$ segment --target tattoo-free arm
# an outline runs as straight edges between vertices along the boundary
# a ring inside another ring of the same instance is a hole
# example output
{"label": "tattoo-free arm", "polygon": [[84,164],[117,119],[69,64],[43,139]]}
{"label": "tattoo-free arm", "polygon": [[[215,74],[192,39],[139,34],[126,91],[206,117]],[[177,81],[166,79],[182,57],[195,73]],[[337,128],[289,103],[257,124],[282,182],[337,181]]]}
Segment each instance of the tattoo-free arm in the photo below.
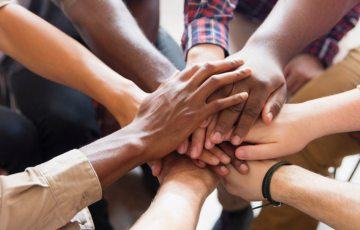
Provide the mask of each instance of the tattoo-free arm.
{"label": "tattoo-free arm", "polygon": [[[32,71],[52,81],[71,87],[84,93],[106,106],[116,117],[123,127],[132,121],[142,100],[145,95],[134,83],[120,76],[103,63],[88,50],[68,36],[40,18],[19,5],[11,4],[0,9],[0,50],[17,60]],[[125,114],[124,108],[128,108]]]}
{"label": "tattoo-free arm", "polygon": [[252,35],[244,49],[254,46],[258,46],[266,48],[268,51],[272,53],[282,67],[294,56],[298,53],[310,43],[327,32],[348,12],[360,1],[356,0],[344,0],[334,1],[320,0],[314,1],[310,0],[298,1],[279,0],[267,18],[257,31]]}
{"label": "tattoo-free arm", "polygon": [[149,209],[135,224],[132,228],[132,230],[139,230],[143,229],[156,230],[165,230],[169,229],[178,230],[186,229],[191,230],[195,230],[197,225],[201,208],[207,196],[196,191],[186,184],[174,182],[170,182],[161,186],[159,191]]}
{"label": "tattoo-free arm", "polygon": [[283,166],[276,171],[272,179],[271,186],[271,193],[274,200],[283,202],[296,208],[336,229],[360,229],[360,224],[357,217],[360,215],[360,186],[327,178],[306,170],[297,166]]}
{"label": "tattoo-free arm", "polygon": [[139,28],[136,22],[122,1],[118,0],[96,0],[92,1],[74,0],[53,0],[63,11],[75,26],[86,43],[96,55],[114,70],[132,81],[144,90],[149,91],[153,91],[168,77],[173,73],[176,69],[147,39]]}
{"label": "tattoo-free arm", "polygon": [[304,148],[309,142],[322,136],[336,133],[360,131],[360,121],[357,116],[360,112],[360,89],[354,89],[343,93],[313,100],[304,103],[296,104],[288,104],[284,106],[279,115],[271,124],[266,125],[260,120],[254,125],[245,141],[256,144],[251,146],[240,146],[236,151],[237,158],[244,160],[251,160],[270,159],[277,158],[295,153]]}

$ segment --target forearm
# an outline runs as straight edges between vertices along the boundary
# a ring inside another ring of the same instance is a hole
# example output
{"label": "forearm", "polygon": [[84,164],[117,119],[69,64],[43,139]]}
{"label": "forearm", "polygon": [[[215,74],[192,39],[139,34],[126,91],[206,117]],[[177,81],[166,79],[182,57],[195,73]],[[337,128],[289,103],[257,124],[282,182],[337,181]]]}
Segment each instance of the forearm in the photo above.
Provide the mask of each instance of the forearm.
{"label": "forearm", "polygon": [[305,119],[303,120],[308,120],[309,128],[312,132],[313,138],[318,138],[318,137],[335,133],[358,131],[360,130],[360,120],[358,116],[360,112],[360,89],[355,89],[339,94],[305,102],[302,107],[304,109],[302,112],[306,111]]}
{"label": "forearm", "polygon": [[129,0],[127,4],[127,6],[132,15],[136,20],[136,21],[146,37],[152,44],[156,44],[157,42],[158,35],[159,29],[160,13],[159,0]]}
{"label": "forearm", "polygon": [[171,181],[163,184],[160,189],[148,211],[138,220],[132,228],[132,230],[140,230],[144,229],[155,230],[165,230],[170,229],[174,230],[191,229],[196,229],[197,224],[201,208],[206,198],[206,194],[195,190],[185,183],[180,183],[175,181]]}
{"label": "forearm", "polygon": [[[1,9],[0,20],[0,49],[5,53],[17,60],[30,70],[50,80],[70,87],[78,90],[84,93],[103,104],[110,109],[116,106],[122,106],[122,103],[131,98],[134,93],[140,91],[134,83],[120,76],[104,64],[89,51],[77,42],[43,20],[20,6],[16,5],[9,5]],[[115,106],[114,95],[123,97],[124,101],[117,101]]]}
{"label": "forearm", "polygon": [[177,69],[148,41],[142,32],[122,1],[109,0],[101,1],[65,0],[53,0],[64,12],[73,23],[84,40],[94,53],[114,70],[132,81],[144,90],[149,91],[153,91],[168,77]]}
{"label": "forearm", "polygon": [[276,171],[271,182],[271,193],[274,200],[279,201],[292,206],[321,221],[336,229],[359,229],[360,225],[358,218],[360,211],[360,189],[359,185],[336,181],[311,172],[297,166],[283,166]]}
{"label": "forearm", "polygon": [[259,52],[270,52],[280,66],[284,67],[290,59],[302,50],[310,43],[327,32],[359,1],[357,0],[344,0],[336,1],[320,0],[314,1],[310,0],[298,1],[279,0],[275,7],[267,18],[257,31],[250,38],[244,49],[259,50]]}
{"label": "forearm", "polygon": [[191,48],[188,52],[187,57],[187,65],[193,64],[196,63],[204,63],[210,61],[215,61],[222,60],[225,58],[225,54],[223,48],[219,46],[211,44],[201,44]]}
{"label": "forearm", "polygon": [[136,126],[130,124],[130,125],[114,133],[81,148],[80,150],[85,154],[92,165],[101,183],[102,189],[104,189],[119,179],[125,174],[136,167],[147,162],[149,160],[145,155],[145,151],[146,149],[141,141],[142,137],[142,132],[138,130]]}

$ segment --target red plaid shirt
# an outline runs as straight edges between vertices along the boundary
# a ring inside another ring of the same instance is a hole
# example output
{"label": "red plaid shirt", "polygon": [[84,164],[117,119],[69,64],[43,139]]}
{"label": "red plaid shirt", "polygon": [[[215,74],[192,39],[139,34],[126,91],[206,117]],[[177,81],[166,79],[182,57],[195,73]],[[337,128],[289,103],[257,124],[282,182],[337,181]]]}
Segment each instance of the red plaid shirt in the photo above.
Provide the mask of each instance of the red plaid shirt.
{"label": "red plaid shirt", "polygon": [[[255,21],[263,21],[268,15],[277,2],[277,0],[185,0],[185,5],[184,9],[185,17],[185,31],[182,40],[182,45],[186,56],[188,50],[195,45],[204,43],[213,44],[220,46],[224,49],[227,55],[229,55],[228,46],[229,21],[233,18],[233,11],[235,10],[241,13],[250,20]],[[330,66],[334,57],[339,50],[338,43],[346,33],[354,27],[359,19],[360,11],[360,4],[356,6],[346,15],[327,33],[306,47],[303,52],[311,54],[319,58],[326,66]]]}

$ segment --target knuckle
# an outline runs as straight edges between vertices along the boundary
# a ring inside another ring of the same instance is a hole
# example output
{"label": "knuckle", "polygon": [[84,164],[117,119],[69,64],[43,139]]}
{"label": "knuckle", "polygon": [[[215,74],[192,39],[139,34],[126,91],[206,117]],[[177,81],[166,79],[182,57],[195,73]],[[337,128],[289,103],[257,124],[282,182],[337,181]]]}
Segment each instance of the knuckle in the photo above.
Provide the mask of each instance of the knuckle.
{"label": "knuckle", "polygon": [[236,72],[235,75],[236,79],[240,79],[243,78],[243,74],[239,72]]}
{"label": "knuckle", "polygon": [[238,61],[234,60],[231,60],[227,61],[227,62],[230,67],[234,67],[235,69],[235,65],[236,66]]}
{"label": "knuckle", "polygon": [[254,107],[250,107],[244,110],[245,115],[246,115],[252,118],[257,118],[259,116],[260,112],[260,110],[258,108]]}
{"label": "knuckle", "polygon": [[209,80],[209,82],[212,86],[217,87],[220,85],[220,79],[218,75],[213,75]]}
{"label": "knuckle", "polygon": [[264,91],[268,90],[270,88],[270,84],[268,82],[261,80],[258,81],[256,86],[259,90]]}
{"label": "knuckle", "polygon": [[[240,103],[241,104],[237,104],[232,106],[226,109],[228,110],[228,111],[232,113],[239,114],[241,113],[243,109],[243,105]],[[236,101],[236,99],[234,96],[233,100]]]}
{"label": "knuckle", "polygon": [[217,111],[224,109],[223,108],[223,102],[218,100],[219,101],[214,101],[213,104],[213,108]]}
{"label": "knuckle", "polygon": [[208,62],[204,64],[203,68],[208,71],[210,71],[210,72],[215,70],[216,68],[215,64],[211,63],[212,62]]}
{"label": "knuckle", "polygon": [[192,63],[194,64],[191,64],[188,68],[192,70],[199,70],[200,69],[200,65],[198,64]]}
{"label": "knuckle", "polygon": [[282,103],[278,102],[280,101],[275,101],[273,104],[272,109],[275,114],[278,114],[280,111],[282,107]]}
{"label": "knuckle", "polygon": [[217,125],[217,130],[221,132],[224,132],[228,130],[230,126],[231,125],[226,122],[227,121],[222,120],[218,120]]}
{"label": "knuckle", "polygon": [[229,96],[229,95],[231,92],[232,88],[232,84],[228,85],[227,85],[223,87],[222,87],[215,91],[215,93],[221,96],[221,98],[223,98]]}

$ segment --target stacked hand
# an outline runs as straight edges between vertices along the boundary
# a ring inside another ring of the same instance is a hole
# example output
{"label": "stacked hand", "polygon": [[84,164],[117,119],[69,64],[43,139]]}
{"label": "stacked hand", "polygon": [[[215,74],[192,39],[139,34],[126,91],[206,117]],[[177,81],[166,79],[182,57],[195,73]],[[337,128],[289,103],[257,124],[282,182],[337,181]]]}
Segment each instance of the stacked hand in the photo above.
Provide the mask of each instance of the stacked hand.
{"label": "stacked hand", "polygon": [[191,144],[186,140],[183,144],[179,146],[178,151],[181,154],[187,153],[189,147],[190,151],[189,155],[199,167],[205,167],[206,164],[212,165],[219,164],[229,164],[231,158],[221,151],[214,150],[215,154],[211,157],[207,151],[203,151],[203,149],[212,150],[216,144],[220,144],[224,141],[230,141],[234,146],[238,146],[245,140],[246,136],[260,114],[264,123],[269,124],[279,112],[286,98],[286,88],[282,68],[277,61],[270,57],[271,55],[259,49],[259,54],[263,58],[257,58],[253,56],[254,48],[249,51],[245,49],[229,57],[229,58],[240,57],[244,58],[247,68],[241,67],[243,74],[249,74],[250,76],[234,83],[224,86],[212,94],[208,99],[209,102],[217,99],[226,97],[243,91],[248,92],[249,98],[246,102],[240,103],[207,117],[201,125],[191,134]]}
{"label": "stacked hand", "polygon": [[215,100],[211,102],[207,102],[207,98],[217,89],[247,77],[247,75],[238,70],[232,71],[240,66],[243,62],[238,59],[208,63],[202,66],[194,65],[186,69],[180,73],[176,73],[162,84],[156,91],[144,99],[134,120],[130,125],[132,129],[140,131],[143,135],[141,141],[144,146],[152,146],[152,148],[146,148],[146,159],[149,161],[159,159],[163,157],[176,149],[207,117],[230,106],[241,103],[247,99],[247,93],[239,93],[228,97]]}

